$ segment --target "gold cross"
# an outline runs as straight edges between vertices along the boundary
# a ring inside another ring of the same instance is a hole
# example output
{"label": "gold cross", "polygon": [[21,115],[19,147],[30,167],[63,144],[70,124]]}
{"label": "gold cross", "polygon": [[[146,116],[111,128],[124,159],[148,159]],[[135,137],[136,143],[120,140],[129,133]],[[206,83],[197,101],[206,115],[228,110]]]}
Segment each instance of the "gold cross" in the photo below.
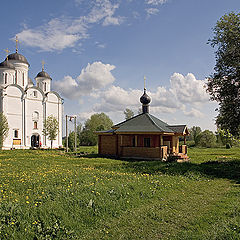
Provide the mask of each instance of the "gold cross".
{"label": "gold cross", "polygon": [[3,50],[6,52],[6,58],[8,62],[8,55],[10,51],[7,49],[9,48]]}
{"label": "gold cross", "polygon": [[42,63],[41,61],[42,65],[42,71],[44,71],[44,67],[45,63],[42,59]]}
{"label": "gold cross", "polygon": [[144,89],[146,89],[146,76],[144,76]]}
{"label": "gold cross", "polygon": [[16,46],[16,53],[18,53],[18,44],[19,42],[17,34],[16,36],[16,40],[15,38]]}

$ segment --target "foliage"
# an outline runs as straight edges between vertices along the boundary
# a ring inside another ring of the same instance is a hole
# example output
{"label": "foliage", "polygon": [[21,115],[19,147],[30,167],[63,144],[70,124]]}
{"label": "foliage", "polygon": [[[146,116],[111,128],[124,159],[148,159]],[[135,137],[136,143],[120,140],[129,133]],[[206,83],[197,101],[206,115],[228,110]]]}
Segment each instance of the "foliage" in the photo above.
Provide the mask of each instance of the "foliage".
{"label": "foliage", "polygon": [[99,113],[101,114],[94,114],[86,121],[83,129],[80,135],[80,144],[82,145],[93,146],[97,144],[98,135],[97,137],[96,132],[97,131],[107,130],[110,129],[113,125],[113,123],[111,119],[104,113]]}
{"label": "foliage", "polygon": [[59,124],[56,118],[52,115],[51,115],[45,120],[43,128],[43,135],[48,137],[48,138],[51,142],[51,147],[52,149],[53,140],[55,140],[58,134]]}
{"label": "foliage", "polygon": [[189,149],[190,163],[166,163],[158,161],[130,161],[99,158],[79,158],[63,154],[55,150],[17,150],[1,152],[0,159],[1,168],[0,177],[0,222],[1,240],[58,239],[215,239],[239,239],[240,205],[239,197],[240,191],[238,187],[240,167],[240,153],[239,148],[223,149],[194,149]]}
{"label": "foliage", "polygon": [[195,144],[196,147],[197,145],[198,147],[199,143],[201,137],[201,133],[202,131],[200,127],[198,126],[193,126],[193,127],[189,129],[190,135],[190,139],[189,139],[190,141],[193,140]]}
{"label": "foliage", "polygon": [[0,149],[2,149],[2,146],[5,139],[8,135],[9,130],[8,123],[7,119],[3,113],[0,113]]}
{"label": "foliage", "polygon": [[215,135],[212,131],[208,130],[206,130],[202,132],[201,131],[200,136],[199,145],[203,147],[211,148],[216,146],[216,140],[217,140]]}
{"label": "foliage", "polygon": [[233,145],[237,145],[239,142],[239,140],[234,137],[227,128],[227,130],[222,129],[218,129],[217,133],[217,137],[220,142],[224,145],[226,145],[226,147],[232,147]]}
{"label": "foliage", "polygon": [[216,121],[218,127],[225,130],[229,129],[230,133],[234,136],[239,136],[240,124],[240,53],[239,49],[240,41],[240,13],[234,13],[232,12],[221,17],[214,28],[214,34],[213,38],[209,40],[209,42],[213,48],[217,48],[216,53],[216,64],[214,69],[215,73],[209,77],[207,85],[207,91],[211,94],[211,100],[219,101],[219,112]]}
{"label": "foliage", "polygon": [[[72,131],[69,133],[68,140],[68,146],[72,152],[73,150],[74,152],[75,144],[75,133],[76,132]],[[81,145],[80,144],[80,141],[78,137],[77,137],[76,141],[77,139],[77,146]],[[66,146],[66,143],[65,144]]]}
{"label": "foliage", "polygon": [[127,108],[124,110],[125,120],[127,120],[133,117],[134,115],[134,113],[131,109]]}

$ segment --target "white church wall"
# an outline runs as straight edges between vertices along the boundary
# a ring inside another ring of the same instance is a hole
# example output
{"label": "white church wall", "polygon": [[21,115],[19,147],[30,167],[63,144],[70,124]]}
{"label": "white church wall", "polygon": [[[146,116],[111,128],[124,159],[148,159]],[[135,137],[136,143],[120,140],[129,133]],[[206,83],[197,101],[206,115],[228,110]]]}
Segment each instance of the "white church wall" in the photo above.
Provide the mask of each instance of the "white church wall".
{"label": "white church wall", "polygon": [[[22,95],[22,91],[18,88],[15,86],[9,86],[6,88],[5,95],[3,101],[3,112],[7,118],[9,127],[9,132],[8,136],[4,142],[4,146],[8,147],[9,148],[13,147],[17,147],[22,144],[22,103],[21,99]],[[19,141],[14,141],[17,140]]]}
{"label": "white church wall", "polygon": [[[42,92],[35,88],[31,88],[27,90],[27,95],[25,101],[25,114],[26,134],[26,145],[31,148],[31,139],[32,135],[39,135],[41,143],[43,144],[43,133],[42,135],[43,127],[44,116],[43,107],[43,97]],[[35,122],[37,123],[35,125],[34,121]]]}

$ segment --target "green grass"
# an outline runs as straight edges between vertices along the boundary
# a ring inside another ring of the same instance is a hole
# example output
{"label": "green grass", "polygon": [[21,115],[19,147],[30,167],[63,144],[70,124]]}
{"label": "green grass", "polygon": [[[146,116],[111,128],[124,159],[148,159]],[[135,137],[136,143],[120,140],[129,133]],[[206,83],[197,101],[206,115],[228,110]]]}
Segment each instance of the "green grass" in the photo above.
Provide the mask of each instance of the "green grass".
{"label": "green grass", "polygon": [[[240,239],[240,148],[227,149],[189,149],[190,163],[165,163],[157,161],[132,161],[85,157],[75,157],[71,154],[67,155],[57,151],[17,150],[0,152],[0,239],[120,239],[236,239]],[[80,150],[94,155],[98,149],[89,147],[81,147]]]}

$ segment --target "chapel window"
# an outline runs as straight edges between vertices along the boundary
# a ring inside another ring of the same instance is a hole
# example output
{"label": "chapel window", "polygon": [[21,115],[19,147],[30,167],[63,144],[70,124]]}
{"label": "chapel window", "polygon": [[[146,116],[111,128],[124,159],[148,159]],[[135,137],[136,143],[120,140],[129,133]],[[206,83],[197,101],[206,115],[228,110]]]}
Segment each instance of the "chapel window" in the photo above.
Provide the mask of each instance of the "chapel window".
{"label": "chapel window", "polygon": [[5,84],[7,84],[7,72],[5,75]]}
{"label": "chapel window", "polygon": [[37,91],[33,91],[33,95],[36,99],[37,97]]}
{"label": "chapel window", "polygon": [[15,73],[15,84],[17,84],[17,70]]}
{"label": "chapel window", "polygon": [[150,147],[150,138],[144,138],[144,147]]}
{"label": "chapel window", "polygon": [[47,85],[45,81],[44,86],[44,91],[46,91]]}
{"label": "chapel window", "polygon": [[22,77],[23,87],[24,85],[24,73],[22,73]]}
{"label": "chapel window", "polygon": [[18,130],[14,130],[14,138],[18,138]]}
{"label": "chapel window", "polygon": [[37,129],[37,121],[34,121],[34,129]]}

